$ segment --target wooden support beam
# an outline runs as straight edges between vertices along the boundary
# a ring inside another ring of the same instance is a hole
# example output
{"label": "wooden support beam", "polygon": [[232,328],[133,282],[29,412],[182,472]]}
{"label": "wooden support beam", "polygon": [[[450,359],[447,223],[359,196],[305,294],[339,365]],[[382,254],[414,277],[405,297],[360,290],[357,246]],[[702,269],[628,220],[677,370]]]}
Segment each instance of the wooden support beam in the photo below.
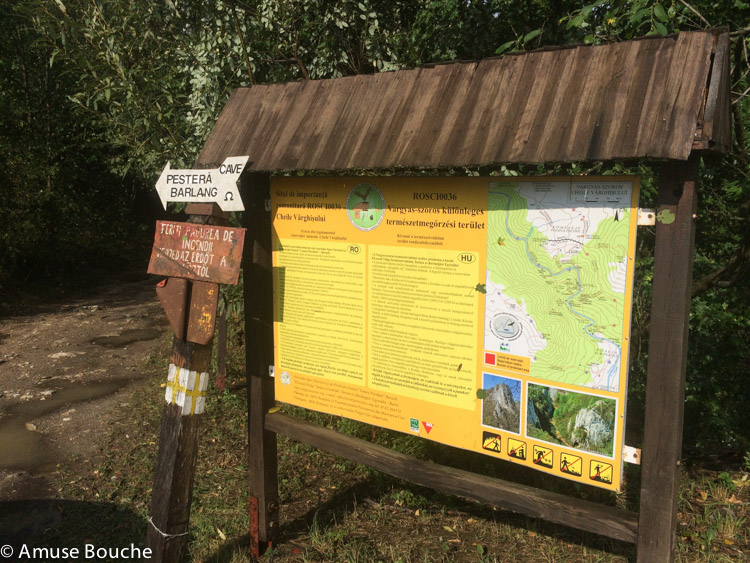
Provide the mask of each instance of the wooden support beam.
{"label": "wooden support beam", "polygon": [[638,530],[638,561],[651,563],[669,561],[674,557],[677,506],[682,442],[688,332],[697,200],[698,162],[693,160],[686,162],[667,162],[660,170],[657,217],[646,398],[641,494]]}
{"label": "wooden support beam", "polygon": [[271,253],[271,213],[265,209],[270,196],[270,177],[263,174],[245,174],[240,179],[242,196],[246,209],[244,214],[243,225],[247,230],[243,256],[248,420],[250,515],[251,528],[250,532],[251,554],[256,557],[271,545],[278,532],[278,476],[276,435],[264,427],[264,416],[274,404],[274,382],[269,373],[269,368],[273,363],[273,299]]}
{"label": "wooden support beam", "polygon": [[369,466],[388,474],[413,483],[493,505],[530,516],[588,531],[619,540],[635,543],[637,515],[629,511],[476,474],[470,472],[415,459],[407,455],[301,420],[280,412],[265,415],[266,428],[326,451]]}

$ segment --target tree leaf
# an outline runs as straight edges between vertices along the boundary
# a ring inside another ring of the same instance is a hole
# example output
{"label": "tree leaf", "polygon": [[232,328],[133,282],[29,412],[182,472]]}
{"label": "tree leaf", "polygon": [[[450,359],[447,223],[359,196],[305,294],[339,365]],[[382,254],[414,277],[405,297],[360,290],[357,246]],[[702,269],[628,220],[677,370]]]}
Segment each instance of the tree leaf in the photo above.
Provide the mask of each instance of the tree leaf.
{"label": "tree leaf", "polygon": [[530,41],[538,36],[542,33],[542,29],[537,29],[528,33],[524,36],[523,41],[524,44]]}
{"label": "tree leaf", "polygon": [[505,52],[510,49],[510,48],[516,44],[515,40],[507,42],[506,42],[496,49],[495,53],[497,54],[501,54]]}
{"label": "tree leaf", "polygon": [[565,29],[569,29],[573,27],[581,27],[584,22],[585,16],[581,13],[578,14],[578,15],[571,19],[568,23]]}
{"label": "tree leaf", "polygon": [[668,22],[668,17],[663,7],[657,2],[653,7],[653,12],[654,16],[662,22]]}

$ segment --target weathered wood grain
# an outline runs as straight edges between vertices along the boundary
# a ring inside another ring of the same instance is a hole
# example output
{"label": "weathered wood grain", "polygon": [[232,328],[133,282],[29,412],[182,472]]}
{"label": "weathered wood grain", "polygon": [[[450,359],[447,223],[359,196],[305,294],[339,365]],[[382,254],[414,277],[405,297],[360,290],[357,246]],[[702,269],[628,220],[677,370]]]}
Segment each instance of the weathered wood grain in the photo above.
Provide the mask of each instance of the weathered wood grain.
{"label": "weathered wood grain", "polygon": [[227,370],[228,323],[227,312],[225,308],[217,314],[218,335],[217,338],[217,367],[216,388],[219,393],[223,393],[225,389]]}
{"label": "weathered wood grain", "polygon": [[[151,562],[181,562],[187,543],[193,484],[198,448],[198,431],[202,415],[182,416],[182,406],[164,403],[151,504],[151,517],[153,524],[149,524],[146,545],[152,552]],[[171,360],[178,367],[201,372],[207,371],[211,356],[211,344],[199,345],[174,338]]]}
{"label": "weathered wood grain", "polygon": [[682,440],[690,296],[694,250],[695,223],[698,163],[694,160],[686,163],[664,163],[660,171],[652,301],[646,393],[644,441],[642,455],[642,478],[638,533],[638,561],[652,563],[672,560],[675,541],[676,521]]}
{"label": "weathered wood grain", "polygon": [[731,118],[731,100],[729,68],[730,50],[729,32],[722,34],[718,37],[712,67],[712,72],[706,99],[703,127],[700,139],[696,139],[700,144],[700,149],[709,148],[713,142],[727,152],[731,146],[732,129]]}
{"label": "weathered wood grain", "polygon": [[264,416],[274,404],[274,381],[269,375],[269,368],[273,363],[273,304],[272,273],[270,261],[271,251],[271,214],[266,211],[265,202],[270,196],[270,178],[265,174],[246,174],[241,177],[241,193],[246,209],[243,220],[247,232],[243,260],[246,350],[249,467],[250,517],[252,528],[250,532],[252,555],[257,556],[271,544],[278,532],[278,479],[276,435],[264,427]]}
{"label": "weathered wood grain", "polygon": [[[711,30],[661,37],[644,38],[615,44],[544,49],[475,62],[460,62],[369,75],[254,86],[235,90],[218,120],[197,162],[204,164],[220,162],[228,156],[252,155],[248,170],[336,170],[490,165],[496,163],[534,163],[645,157],[686,160],[692,150],[696,123],[703,120],[704,101],[712,68],[711,54],[719,31]],[[712,84],[719,100],[714,127],[707,133],[706,146],[719,150],[726,146],[725,117],[729,83],[723,78]],[[718,77],[728,76],[728,58],[715,57],[713,73]]]}

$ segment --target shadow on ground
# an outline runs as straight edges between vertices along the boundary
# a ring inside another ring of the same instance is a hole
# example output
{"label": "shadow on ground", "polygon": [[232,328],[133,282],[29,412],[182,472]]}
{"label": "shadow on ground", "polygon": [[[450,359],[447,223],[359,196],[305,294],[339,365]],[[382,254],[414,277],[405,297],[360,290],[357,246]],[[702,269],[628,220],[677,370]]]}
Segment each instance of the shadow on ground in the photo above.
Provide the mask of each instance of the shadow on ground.
{"label": "shadow on ground", "polygon": [[137,548],[143,548],[148,522],[141,516],[114,503],[76,501],[51,499],[0,501],[0,546],[12,546],[13,552],[17,557],[24,544],[28,548],[77,548],[82,556],[87,544],[99,548],[130,548],[132,543]]}
{"label": "shadow on ground", "polygon": [[[275,555],[285,561],[301,559],[312,554],[313,561],[318,555],[311,547],[310,535],[313,528],[324,530],[336,528],[350,514],[361,510],[364,505],[370,510],[399,511],[412,514],[412,509],[388,505],[379,507],[372,499],[382,497],[383,488],[406,485],[391,477],[381,475],[363,481],[339,491],[327,500],[313,505],[305,512],[282,524],[274,548],[274,554],[266,560],[273,560]],[[630,562],[635,561],[635,549],[631,544],[592,534],[587,534],[577,530],[465,500],[414,485],[412,490],[432,497],[434,508],[424,507],[424,513],[460,515],[465,519],[471,518],[505,523],[516,529],[519,535],[527,535],[530,530],[579,546],[583,550],[605,550],[614,557]],[[237,553],[249,557],[250,534],[242,534],[229,539],[215,552],[205,559],[205,563],[230,563]],[[349,535],[356,541],[363,541],[375,528],[364,522],[364,532],[358,535],[342,526],[342,533]],[[416,528],[407,527],[406,536],[399,539],[418,541]],[[434,532],[439,533],[443,523],[436,523]],[[429,528],[425,528],[420,533],[429,533]],[[389,532],[397,536],[392,527]],[[400,541],[393,536],[392,541]]]}

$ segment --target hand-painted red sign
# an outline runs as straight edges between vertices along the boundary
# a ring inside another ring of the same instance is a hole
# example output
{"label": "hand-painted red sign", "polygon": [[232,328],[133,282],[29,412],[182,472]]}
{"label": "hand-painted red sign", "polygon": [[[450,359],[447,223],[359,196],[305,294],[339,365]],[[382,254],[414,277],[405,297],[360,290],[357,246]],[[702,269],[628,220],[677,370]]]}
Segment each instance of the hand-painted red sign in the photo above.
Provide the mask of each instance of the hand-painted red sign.
{"label": "hand-painted red sign", "polygon": [[245,229],[166,221],[157,221],[155,239],[147,273],[225,284],[237,284],[245,235]]}

